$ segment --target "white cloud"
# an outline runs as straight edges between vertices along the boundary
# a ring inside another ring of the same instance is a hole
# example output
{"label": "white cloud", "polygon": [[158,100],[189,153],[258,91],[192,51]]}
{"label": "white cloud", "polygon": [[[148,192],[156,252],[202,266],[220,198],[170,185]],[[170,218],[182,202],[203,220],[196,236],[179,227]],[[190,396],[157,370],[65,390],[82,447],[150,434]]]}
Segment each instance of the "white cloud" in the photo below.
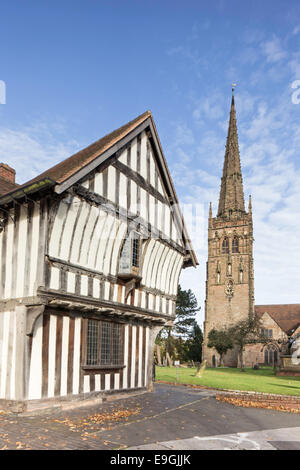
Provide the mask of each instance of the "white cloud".
{"label": "white cloud", "polygon": [[[291,114],[293,110],[286,94],[270,102],[253,99],[253,103],[258,102],[257,112],[250,103],[248,116],[246,108],[241,114],[237,104],[237,118],[240,125],[240,148],[245,194],[252,194],[254,221],[254,239],[255,293],[256,304],[283,303],[300,303],[299,289],[300,281],[300,170],[298,165],[299,127],[293,122]],[[197,165],[193,172],[190,166],[186,170],[194,174],[193,183],[190,188],[190,196],[186,195],[185,200],[207,202],[212,199],[214,203],[214,214],[216,213],[221,174],[220,168],[201,169],[202,161],[194,161]],[[206,237],[207,210],[205,216],[204,245],[197,250],[200,266],[196,271],[192,269],[184,271],[181,277],[182,287],[194,289],[202,309],[199,318],[201,322],[204,317],[205,283],[206,275],[205,268],[207,257],[207,241]],[[205,145],[205,152],[209,155],[215,144],[221,137],[216,125],[215,132],[207,131],[202,136],[202,142],[212,142],[212,149]],[[222,139],[225,144],[225,132]],[[222,162],[224,158],[218,155]]]}
{"label": "white cloud", "polygon": [[273,39],[265,41],[261,45],[262,50],[265,55],[267,62],[277,62],[282,60],[282,59],[286,58],[287,54],[286,52],[283,48],[280,39],[274,35]]}
{"label": "white cloud", "polygon": [[193,144],[194,142],[194,137],[192,131],[188,127],[186,124],[177,124],[176,126],[175,135],[175,139],[174,144],[181,147],[181,146],[185,147]]}
{"label": "white cloud", "polygon": [[[300,281],[300,169],[299,159],[300,139],[299,113],[300,107],[292,104],[291,97],[293,91],[290,87],[293,80],[300,79],[300,54],[295,46],[295,35],[300,33],[300,27],[296,25],[292,34],[267,36],[267,32],[246,30],[239,52],[224,66],[224,76],[240,85],[236,91],[236,104],[245,198],[252,194],[254,221],[254,233],[255,299],[257,304],[280,303],[300,303],[299,285]],[[200,243],[197,239],[197,254],[200,265],[197,270],[191,269],[182,271],[181,282],[184,288],[191,288],[195,293],[202,308],[199,318],[204,319],[204,309],[207,251],[207,229],[208,203],[212,200],[214,215],[217,209],[228,122],[229,100],[223,93],[216,92],[214,79],[211,87],[207,86],[204,97],[188,92],[194,123],[189,122],[189,128],[194,134],[194,143],[189,148],[190,161],[183,164],[177,160],[177,152],[171,154],[172,166],[175,170],[175,185],[180,187],[182,201],[196,204],[202,202],[204,209],[203,229],[199,231]],[[197,49],[189,48],[189,57],[191,61],[197,56]],[[209,73],[215,73],[215,61],[208,68]],[[224,64],[227,57],[224,51]],[[190,220],[186,222],[189,229]]]}
{"label": "white cloud", "polygon": [[80,148],[78,144],[75,140],[66,140],[63,142],[57,135],[57,131],[61,129],[59,124],[49,126],[45,123],[40,123],[29,127],[18,129],[9,129],[4,127],[0,127],[0,161],[8,164],[16,170],[16,182],[23,183],[36,176],[70,155]]}
{"label": "white cloud", "polygon": [[294,28],[292,32],[292,35],[297,35],[300,31],[300,25],[298,25],[295,27]]}
{"label": "white cloud", "polygon": [[193,111],[193,117],[198,121],[202,119],[207,119],[218,120],[224,116],[224,98],[221,94],[215,93],[210,96],[200,101]]}
{"label": "white cloud", "polygon": [[289,60],[288,65],[292,74],[292,79],[300,79],[300,54],[298,53],[294,53],[290,61]]}

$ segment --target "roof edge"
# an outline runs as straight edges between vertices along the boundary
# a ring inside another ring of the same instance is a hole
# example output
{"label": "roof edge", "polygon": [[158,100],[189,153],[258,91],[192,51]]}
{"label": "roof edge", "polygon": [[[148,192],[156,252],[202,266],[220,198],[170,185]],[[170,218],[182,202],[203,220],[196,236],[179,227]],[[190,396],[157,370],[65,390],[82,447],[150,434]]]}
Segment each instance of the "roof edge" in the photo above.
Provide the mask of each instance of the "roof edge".
{"label": "roof edge", "polygon": [[7,204],[17,199],[28,196],[26,194],[32,194],[42,189],[49,187],[53,187],[56,183],[56,182],[47,177],[33,182],[27,185],[19,187],[8,193],[7,193],[0,197],[0,206]]}

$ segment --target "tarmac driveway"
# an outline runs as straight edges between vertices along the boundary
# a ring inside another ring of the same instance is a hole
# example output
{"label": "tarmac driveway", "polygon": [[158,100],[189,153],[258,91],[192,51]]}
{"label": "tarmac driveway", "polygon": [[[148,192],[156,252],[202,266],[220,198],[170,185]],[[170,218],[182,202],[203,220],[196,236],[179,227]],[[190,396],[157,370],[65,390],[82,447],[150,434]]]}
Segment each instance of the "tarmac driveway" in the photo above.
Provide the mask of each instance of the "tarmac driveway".
{"label": "tarmac driveway", "polygon": [[0,449],[159,449],[253,448],[283,448],[300,449],[300,415],[290,413],[268,410],[235,407],[229,404],[217,401],[213,391],[194,389],[188,387],[156,384],[154,392],[85,407],[27,416],[0,414]]}

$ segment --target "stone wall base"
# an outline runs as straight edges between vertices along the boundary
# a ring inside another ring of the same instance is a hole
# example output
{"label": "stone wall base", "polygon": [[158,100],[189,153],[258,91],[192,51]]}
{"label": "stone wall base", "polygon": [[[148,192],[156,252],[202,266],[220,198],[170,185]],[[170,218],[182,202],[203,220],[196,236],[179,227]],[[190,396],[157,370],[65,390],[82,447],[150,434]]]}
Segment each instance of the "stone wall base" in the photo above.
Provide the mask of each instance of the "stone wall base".
{"label": "stone wall base", "polygon": [[276,376],[300,376],[300,371],[294,370],[278,370],[280,371],[276,371]]}
{"label": "stone wall base", "polygon": [[220,401],[226,402],[238,406],[259,408],[274,409],[280,411],[286,411],[300,413],[300,396],[294,396],[271,394],[254,392],[218,391],[216,393],[216,399]]}
{"label": "stone wall base", "polygon": [[100,404],[106,401],[116,400],[130,396],[142,394],[150,390],[145,387],[140,388],[126,389],[119,390],[93,392],[74,395],[69,395],[61,397],[57,397],[33,400],[25,400],[21,401],[0,399],[0,409],[11,413],[34,414],[42,412],[46,413],[51,412],[56,409],[69,409]]}

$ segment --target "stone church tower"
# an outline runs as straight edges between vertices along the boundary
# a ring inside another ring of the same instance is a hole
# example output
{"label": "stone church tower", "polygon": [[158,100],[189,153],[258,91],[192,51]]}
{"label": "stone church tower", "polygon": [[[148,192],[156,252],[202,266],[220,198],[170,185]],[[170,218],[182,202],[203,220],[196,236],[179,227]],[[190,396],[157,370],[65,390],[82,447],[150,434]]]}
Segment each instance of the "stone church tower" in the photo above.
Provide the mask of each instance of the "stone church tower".
{"label": "stone church tower", "polygon": [[[209,210],[208,233],[208,252],[204,336],[203,359],[207,360],[209,366],[214,365],[214,358],[220,358],[214,350],[207,347],[207,337],[210,330],[214,328],[219,329],[229,326],[252,315],[254,311],[254,282],[253,259],[253,231],[251,201],[250,196],[248,212],[245,211],[244,196],[238,141],[234,96],[232,95],[230,115],[219,201],[217,216],[213,217],[211,204]],[[230,350],[224,358],[224,365],[231,366],[237,366],[237,354],[235,350]]]}

